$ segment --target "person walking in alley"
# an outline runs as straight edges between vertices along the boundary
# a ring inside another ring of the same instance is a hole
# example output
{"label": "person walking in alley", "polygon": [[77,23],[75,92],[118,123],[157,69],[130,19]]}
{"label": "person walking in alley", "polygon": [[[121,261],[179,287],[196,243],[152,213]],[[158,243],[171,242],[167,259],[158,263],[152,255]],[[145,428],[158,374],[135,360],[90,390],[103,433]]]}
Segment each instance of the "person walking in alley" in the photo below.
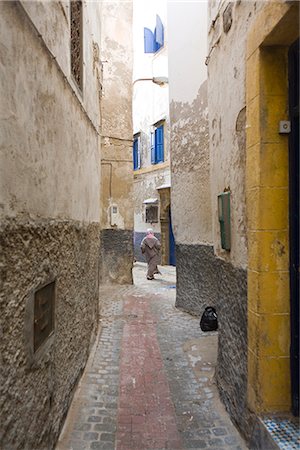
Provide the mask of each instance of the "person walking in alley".
{"label": "person walking in alley", "polygon": [[147,229],[147,234],[142,241],[141,246],[141,250],[145,257],[147,264],[148,264],[147,277],[148,280],[154,280],[154,274],[160,274],[157,265],[159,262],[160,251],[161,245],[158,239],[154,235],[153,228]]}

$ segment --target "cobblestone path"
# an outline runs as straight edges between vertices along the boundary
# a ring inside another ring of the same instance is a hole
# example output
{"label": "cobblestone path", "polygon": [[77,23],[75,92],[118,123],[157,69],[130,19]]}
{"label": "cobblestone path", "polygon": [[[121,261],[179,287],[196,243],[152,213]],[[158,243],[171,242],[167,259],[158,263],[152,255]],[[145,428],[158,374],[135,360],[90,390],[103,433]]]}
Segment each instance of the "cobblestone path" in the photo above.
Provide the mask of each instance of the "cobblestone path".
{"label": "cobblestone path", "polygon": [[175,309],[175,270],[169,267],[161,267],[162,275],[155,281],[145,281],[145,266],[138,263],[134,270],[135,286],[101,287],[102,306],[99,334],[85,371],[75,395],[56,449],[61,450],[94,450],[98,449],[135,450],[181,449],[242,450],[246,448],[219,399],[213,376],[216,359],[217,333],[202,333],[199,327],[199,319]]}

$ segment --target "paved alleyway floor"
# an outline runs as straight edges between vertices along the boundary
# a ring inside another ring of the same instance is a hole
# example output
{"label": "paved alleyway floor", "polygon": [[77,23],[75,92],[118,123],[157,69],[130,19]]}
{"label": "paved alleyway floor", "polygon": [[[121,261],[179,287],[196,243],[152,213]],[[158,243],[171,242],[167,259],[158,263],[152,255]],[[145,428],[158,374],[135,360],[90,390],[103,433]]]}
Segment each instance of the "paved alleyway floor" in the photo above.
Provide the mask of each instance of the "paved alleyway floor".
{"label": "paved alleyway floor", "polygon": [[201,333],[198,319],[174,308],[176,291],[175,267],[161,266],[162,275],[157,275],[157,280],[149,281],[145,278],[146,264],[136,263],[134,270],[135,286],[101,286],[102,310],[98,336],[83,376],[76,392],[57,446],[57,450],[114,449],[118,450],[197,449],[221,450],[225,449],[240,450],[247,448],[231,422],[218,396],[217,388],[214,382],[214,370],[217,352],[217,333]]}

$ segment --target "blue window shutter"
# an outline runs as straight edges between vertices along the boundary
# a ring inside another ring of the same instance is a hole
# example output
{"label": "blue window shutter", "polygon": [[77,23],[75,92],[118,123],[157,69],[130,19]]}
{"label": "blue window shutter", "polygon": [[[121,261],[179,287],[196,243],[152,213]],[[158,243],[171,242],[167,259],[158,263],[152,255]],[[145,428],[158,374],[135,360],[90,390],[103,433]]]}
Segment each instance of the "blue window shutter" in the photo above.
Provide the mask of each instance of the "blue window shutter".
{"label": "blue window shutter", "polygon": [[156,150],[156,162],[163,162],[164,160],[164,128],[162,124],[161,126],[157,128],[155,132]]}
{"label": "blue window shutter", "polygon": [[151,132],[151,163],[154,164],[157,162],[156,159],[155,137],[153,132]]}
{"label": "blue window shutter", "polygon": [[133,146],[133,169],[136,170],[138,169],[138,139],[134,139]]}
{"label": "blue window shutter", "polygon": [[164,28],[161,20],[159,16],[157,14],[156,16],[156,23],[155,34],[154,32],[155,37],[156,51],[161,48],[164,44]]}
{"label": "blue window shutter", "polygon": [[144,53],[154,53],[155,51],[155,43],[154,36],[153,32],[149,29],[148,28],[144,28]]}
{"label": "blue window shutter", "polygon": [[141,167],[141,154],[140,141],[140,137],[138,137],[137,142],[137,168],[140,169]]}

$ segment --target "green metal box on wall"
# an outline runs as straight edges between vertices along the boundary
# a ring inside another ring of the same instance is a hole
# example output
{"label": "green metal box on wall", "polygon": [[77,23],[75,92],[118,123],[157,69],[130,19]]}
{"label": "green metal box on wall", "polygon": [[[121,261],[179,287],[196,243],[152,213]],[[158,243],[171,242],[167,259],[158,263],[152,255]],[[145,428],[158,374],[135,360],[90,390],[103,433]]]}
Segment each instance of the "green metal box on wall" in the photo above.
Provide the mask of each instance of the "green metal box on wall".
{"label": "green metal box on wall", "polygon": [[231,238],[230,215],[230,191],[218,195],[218,212],[220,225],[221,241],[221,247],[224,249],[229,251],[231,248]]}

